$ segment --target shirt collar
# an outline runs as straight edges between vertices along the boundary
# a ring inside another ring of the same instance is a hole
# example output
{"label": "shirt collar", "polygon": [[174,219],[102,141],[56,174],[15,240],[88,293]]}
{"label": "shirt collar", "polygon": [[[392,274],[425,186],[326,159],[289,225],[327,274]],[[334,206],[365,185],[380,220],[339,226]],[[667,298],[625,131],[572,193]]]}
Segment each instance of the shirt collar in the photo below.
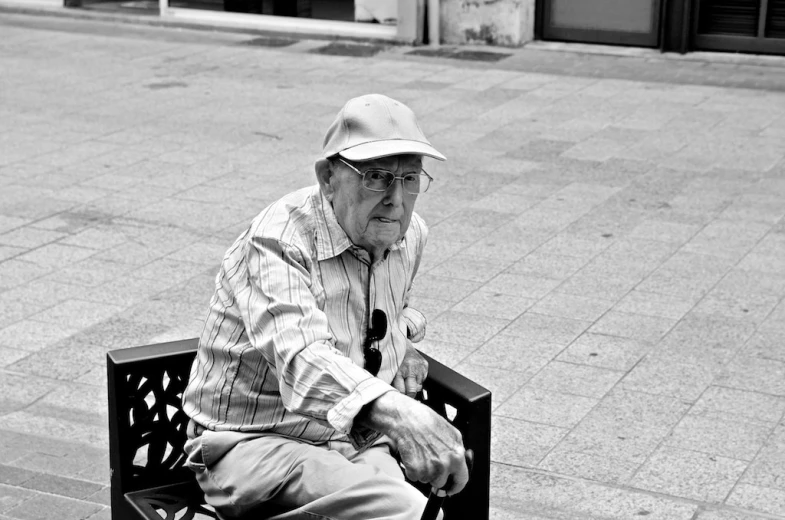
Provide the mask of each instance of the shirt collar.
{"label": "shirt collar", "polygon": [[[331,204],[324,196],[318,184],[315,188],[316,192],[313,197],[317,230],[315,241],[316,241],[317,260],[322,261],[339,255],[348,249],[356,248],[338,222]],[[405,236],[390,247],[390,251],[405,249]]]}

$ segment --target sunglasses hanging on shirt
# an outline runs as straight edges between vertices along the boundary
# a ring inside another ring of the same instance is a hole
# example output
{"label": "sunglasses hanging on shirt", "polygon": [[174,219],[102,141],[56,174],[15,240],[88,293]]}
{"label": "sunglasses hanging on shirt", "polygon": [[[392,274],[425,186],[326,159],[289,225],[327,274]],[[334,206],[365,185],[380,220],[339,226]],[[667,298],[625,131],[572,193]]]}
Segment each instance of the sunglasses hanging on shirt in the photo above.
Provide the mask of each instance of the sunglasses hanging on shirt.
{"label": "sunglasses hanging on shirt", "polygon": [[370,325],[367,332],[363,352],[365,363],[365,369],[375,377],[380,370],[382,359],[382,354],[376,343],[384,338],[387,332],[387,317],[384,311],[378,309],[374,309],[371,316]]}

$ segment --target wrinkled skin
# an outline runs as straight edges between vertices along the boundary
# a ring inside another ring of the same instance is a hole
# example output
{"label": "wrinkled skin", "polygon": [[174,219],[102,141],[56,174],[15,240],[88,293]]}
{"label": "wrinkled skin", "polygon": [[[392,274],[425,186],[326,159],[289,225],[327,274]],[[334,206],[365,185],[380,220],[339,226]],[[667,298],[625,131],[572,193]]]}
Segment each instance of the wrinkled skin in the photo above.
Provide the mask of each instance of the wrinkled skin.
{"label": "wrinkled skin", "polygon": [[[417,196],[405,192],[400,181],[395,181],[385,192],[374,192],[363,187],[361,176],[340,161],[321,160],[316,163],[317,178],[325,198],[331,202],[338,222],[354,244],[367,250],[374,262],[382,257],[383,253],[404,236],[409,227]],[[353,164],[362,172],[372,168],[382,168],[393,172],[398,175],[420,170],[422,165],[422,157],[414,155],[399,155]]]}
{"label": "wrinkled skin", "polygon": [[407,350],[404,358],[396,375],[393,380],[392,385],[398,391],[405,394],[410,397],[414,397],[421,391],[428,372],[428,362],[419,354],[411,343],[407,341]]}
{"label": "wrinkled skin", "polygon": [[381,396],[367,406],[357,420],[362,424],[388,435],[396,444],[407,477],[411,480],[427,483],[436,489],[443,489],[447,495],[453,495],[461,491],[467,483],[469,476],[465,458],[465,452],[461,433],[442,417],[425,405],[398,392],[391,391]]}

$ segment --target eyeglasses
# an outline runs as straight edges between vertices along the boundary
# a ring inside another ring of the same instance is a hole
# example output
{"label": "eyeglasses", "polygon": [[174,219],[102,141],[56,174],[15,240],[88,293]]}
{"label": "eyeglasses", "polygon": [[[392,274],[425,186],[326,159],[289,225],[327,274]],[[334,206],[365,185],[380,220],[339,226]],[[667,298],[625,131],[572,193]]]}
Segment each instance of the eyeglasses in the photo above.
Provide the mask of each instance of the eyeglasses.
{"label": "eyeglasses", "polygon": [[384,311],[378,309],[374,309],[371,316],[370,325],[367,332],[363,352],[365,363],[365,368],[371,375],[376,376],[380,370],[382,359],[382,355],[378,347],[374,347],[373,344],[381,340],[386,336],[387,330],[387,317]]}
{"label": "eyeglasses", "polygon": [[367,170],[363,173],[354,166],[339,157],[338,159],[344,164],[353,170],[362,177],[363,186],[370,191],[381,192],[386,191],[396,180],[402,179],[404,191],[412,195],[416,195],[427,191],[433,178],[423,169],[419,172],[412,172],[399,176],[388,170],[377,168],[372,168]]}

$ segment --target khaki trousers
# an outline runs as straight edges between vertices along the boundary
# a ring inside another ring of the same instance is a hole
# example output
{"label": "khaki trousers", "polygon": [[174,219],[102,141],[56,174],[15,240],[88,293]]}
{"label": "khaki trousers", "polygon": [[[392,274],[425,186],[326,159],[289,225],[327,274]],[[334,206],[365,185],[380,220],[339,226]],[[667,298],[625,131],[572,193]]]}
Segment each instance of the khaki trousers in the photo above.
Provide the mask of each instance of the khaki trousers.
{"label": "khaki trousers", "polygon": [[315,445],[275,435],[237,432],[215,432],[206,430],[196,437],[190,436],[184,448],[188,456],[186,466],[193,470],[209,504],[223,517],[240,517],[275,520],[323,519],[336,520],[420,520],[427,499],[406,481],[400,467],[391,453],[390,440],[384,437],[359,454],[348,442],[331,442]]}

